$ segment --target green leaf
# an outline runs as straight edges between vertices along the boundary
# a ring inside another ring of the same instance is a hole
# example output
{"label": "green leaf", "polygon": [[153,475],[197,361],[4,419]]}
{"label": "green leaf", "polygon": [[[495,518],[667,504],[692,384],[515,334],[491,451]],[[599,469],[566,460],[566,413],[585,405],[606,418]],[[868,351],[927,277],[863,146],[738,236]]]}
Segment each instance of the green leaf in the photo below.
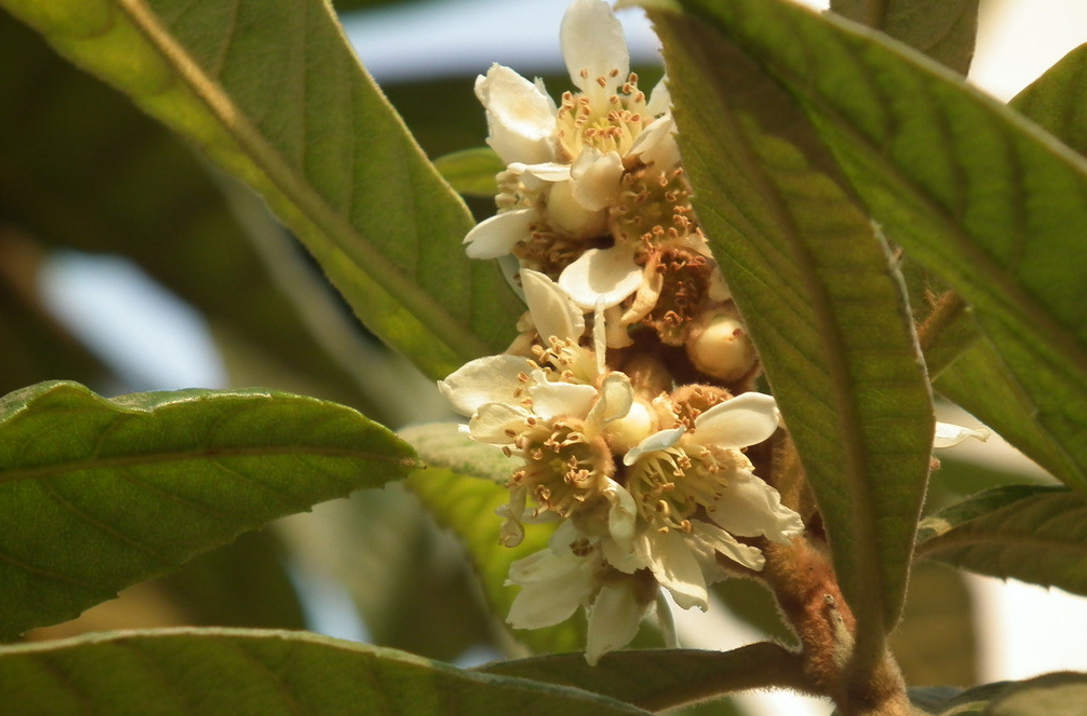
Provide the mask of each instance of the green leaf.
{"label": "green leaf", "polygon": [[[1036,408],[1038,421],[1075,465],[1075,473],[1059,476],[1078,489],[1087,490],[1087,317],[1082,310],[1085,284],[1081,258],[1087,251],[1087,162],[1006,108],[900,46],[885,42],[832,15],[821,16],[780,0],[732,0],[726,4],[713,3],[713,16],[723,32],[778,79],[804,106],[874,216],[914,259],[941,276],[974,307],[976,318],[1018,384]],[[709,14],[705,0],[690,0],[683,4]]]}
{"label": "green leaf", "polygon": [[1011,684],[990,702],[985,712],[986,716],[1076,716],[1083,712],[1083,706],[1087,698],[1087,673],[1070,673],[1049,674],[1025,681]]}
{"label": "green leaf", "polygon": [[427,161],[377,88],[358,65],[328,4],[320,0],[218,0],[193,6],[184,0],[68,0],[45,5],[29,0],[3,0],[1,4],[39,31],[65,56],[131,95],[142,108],[199,145],[219,164],[258,190],[287,225],[295,231],[363,321],[384,340],[407,355],[432,376],[444,375],[468,359],[506,347],[520,312],[496,266],[466,261],[460,242],[473,223],[465,207]]}
{"label": "green leaf", "polygon": [[1038,407],[1020,384],[991,343],[983,337],[945,369],[934,382],[934,388],[947,398],[962,406],[1053,475],[1072,482],[1081,474],[1082,467],[1064,450],[1056,439],[1037,421]]}
{"label": "green leaf", "polygon": [[883,636],[894,627],[902,606],[917,519],[925,488],[934,421],[927,381],[913,336],[902,287],[886,249],[851,196],[830,157],[794,103],[761,70],[712,29],[719,21],[711,16],[706,24],[668,13],[653,14],[664,45],[685,167],[694,189],[696,211],[756,345],[768,379],[816,497],[831,544],[836,572],[846,598],[858,619],[858,658],[863,662],[882,652]]}
{"label": "green leaf", "polygon": [[851,20],[865,24],[907,44],[964,76],[970,67],[976,45],[979,0],[831,0],[831,10]]}
{"label": "green leaf", "polygon": [[326,638],[306,633],[227,629],[176,629],[101,635],[36,645],[0,647],[0,703],[5,704],[5,716],[81,716],[90,712],[124,716],[198,713],[204,716],[352,715],[407,714],[414,716],[551,716],[612,716],[646,714],[630,705],[590,693],[519,679],[481,675],[401,652]]}
{"label": "green leaf", "polygon": [[254,390],[222,392],[196,390],[126,395],[108,401],[73,383],[49,382],[18,391],[0,399],[0,513],[5,514],[5,528],[0,535],[0,600],[6,607],[0,619],[0,638],[11,637],[31,627],[60,621],[116,594],[117,590],[174,568],[180,563],[277,517],[308,509],[312,504],[402,477],[415,465],[412,450],[387,431],[349,408],[309,398]]}
{"label": "green leaf", "polygon": [[1010,577],[1047,586],[1055,586],[1073,593],[1087,595],[1087,503],[1080,494],[1061,487],[1016,485],[994,488],[932,515],[921,522],[918,534],[917,556],[939,560],[978,573],[1004,578]]}
{"label": "green leaf", "polygon": [[[524,541],[513,549],[501,544],[499,537],[501,518],[494,514],[496,508],[509,502],[504,484],[519,463],[516,459],[506,457],[499,448],[471,440],[453,422],[410,427],[400,432],[401,437],[411,443],[427,463],[427,468],[411,475],[406,483],[417,494],[439,523],[455,533],[463,546],[479,578],[484,597],[491,612],[503,620],[520,588],[505,585],[510,563],[547,547],[552,529],[547,525],[527,525]],[[514,637],[534,652],[565,652],[583,650],[585,641],[585,623],[580,614],[573,619],[551,628],[513,631]],[[584,662],[584,657],[578,653],[577,658]]]}
{"label": "green leaf", "polygon": [[[4,11],[0,13],[0,146],[0,218],[13,227],[8,239],[22,238],[16,255],[3,257],[4,269],[21,276],[21,284],[36,288],[36,266],[25,259],[33,250],[42,262],[50,250],[70,248],[85,252],[123,254],[156,280],[201,311],[218,337],[241,343],[297,380],[276,382],[271,387],[337,399],[371,411],[352,372],[341,365],[361,365],[363,360],[354,355],[336,364],[299,318],[299,288],[323,281],[311,267],[298,265],[307,257],[293,245],[259,198],[212,168],[176,135],[132,106],[128,98],[64,61],[38,35]],[[103,374],[91,360],[61,362],[58,358],[79,356],[69,344],[63,351],[50,339],[48,317],[37,315],[15,335],[5,335],[1,392],[59,376],[92,384]],[[322,305],[320,325],[327,325],[342,313],[345,331],[358,330],[338,304],[338,313]],[[269,381],[231,372],[235,383],[269,385]],[[40,356],[46,360],[20,365],[20,358]],[[282,288],[289,283],[294,304]],[[19,316],[4,308],[5,320]]]}
{"label": "green leaf", "polygon": [[505,170],[506,166],[491,148],[478,148],[460,151],[437,158],[434,163],[436,168],[447,182],[460,194],[491,197],[497,193],[496,174]]}
{"label": "green leaf", "polygon": [[1082,101],[1082,89],[1087,81],[1087,44],[1073,50],[1015,97],[1008,104],[1013,108],[1081,154],[1087,154],[1087,106]]}
{"label": "green leaf", "polygon": [[998,682],[983,685],[965,690],[946,686],[917,688],[909,689],[910,702],[922,713],[937,716],[981,716],[990,700],[1005,689],[1010,682]]}
{"label": "green leaf", "polygon": [[763,642],[724,652],[685,649],[618,651],[605,655],[595,667],[587,667],[581,655],[554,655],[488,664],[475,669],[484,673],[525,678],[540,682],[570,686],[626,701],[650,711],[672,708],[689,702],[753,688],[782,687],[804,691],[809,689],[799,656],[777,644]]}
{"label": "green leaf", "polygon": [[[1038,422],[1038,408],[988,341],[975,342],[961,359],[939,377],[934,386],[939,392],[965,407],[1051,473],[1073,484],[1083,469]],[[1012,100],[1009,105],[1081,153],[1087,149],[1087,113],[1082,112],[1082,103],[1078,101],[1080,79],[1087,70],[1087,51],[1081,48],[1072,52]]]}

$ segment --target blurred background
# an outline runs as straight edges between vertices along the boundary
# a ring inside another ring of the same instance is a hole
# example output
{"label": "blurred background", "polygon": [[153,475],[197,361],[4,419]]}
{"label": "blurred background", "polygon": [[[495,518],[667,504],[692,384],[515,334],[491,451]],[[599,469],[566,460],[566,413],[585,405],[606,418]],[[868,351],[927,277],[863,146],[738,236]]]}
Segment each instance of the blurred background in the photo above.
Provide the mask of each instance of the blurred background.
{"label": "blurred background", "polygon": [[[116,93],[67,66],[31,32],[0,12],[0,393],[54,377],[77,380],[108,396],[138,390],[261,385],[348,403],[391,427],[450,417],[431,382],[368,336],[257,197],[222,174]],[[454,539],[434,527],[412,496],[396,486],[324,505],[196,560],[177,574],[136,587],[78,620],[32,634],[38,639],[109,628],[187,624],[305,628],[343,638],[371,641],[466,665],[501,657],[510,637],[481,607],[470,570]],[[557,33],[566,0],[440,0],[396,2],[335,2],[359,55],[431,157],[483,144],[487,127],[471,86],[494,61],[545,80],[553,96],[568,88]],[[1086,669],[1087,601],[1053,590],[954,573],[937,565],[922,564],[914,574],[907,614],[893,644],[911,684],[968,685],[1065,669]],[[1087,36],[1087,4],[1072,0],[982,0],[979,43],[971,79],[998,99],[1006,101]],[[766,594],[753,584],[729,582],[716,590],[721,606],[704,614],[677,614],[685,645],[724,649],[771,636],[787,641]],[[994,482],[1043,481],[1046,476],[1012,449],[996,440],[949,450],[933,483],[928,510]],[[703,714],[828,713],[828,706],[762,693],[689,711]],[[633,62],[648,90],[661,75],[655,37],[640,11],[623,11]],[[471,201],[479,218],[494,212],[490,200]],[[949,412],[943,419],[974,426],[972,417]]]}

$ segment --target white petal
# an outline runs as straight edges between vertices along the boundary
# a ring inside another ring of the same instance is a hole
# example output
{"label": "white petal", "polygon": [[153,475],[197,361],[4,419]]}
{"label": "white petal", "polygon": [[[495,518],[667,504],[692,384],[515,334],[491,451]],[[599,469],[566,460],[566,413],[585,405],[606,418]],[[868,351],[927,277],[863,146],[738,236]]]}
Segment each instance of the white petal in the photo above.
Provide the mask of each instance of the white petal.
{"label": "white petal", "polygon": [[473,360],[463,366],[438,384],[439,390],[458,412],[466,416],[472,416],[482,404],[497,402],[513,402],[524,385],[520,376],[527,373],[532,368],[526,358],[505,354]]}
{"label": "white petal", "polygon": [[597,93],[601,88],[595,83],[598,77],[610,77],[615,70],[615,85],[626,81],[629,71],[629,55],[621,26],[608,3],[601,0],[574,0],[566,11],[561,25],[560,36],[564,60],[574,85],[587,93]]}
{"label": "white petal", "polygon": [[618,202],[620,191],[620,180],[625,170],[620,155],[616,152],[603,153],[591,146],[582,151],[571,170],[572,193],[575,200],[583,207],[591,211],[598,211],[614,205]]}
{"label": "white petal", "polygon": [[779,416],[773,396],[755,392],[748,392],[713,406],[695,419],[694,425],[695,431],[692,436],[695,442],[702,445],[712,445],[723,448],[738,448],[757,444],[769,438],[779,426]]}
{"label": "white petal", "polygon": [[643,269],[634,262],[634,253],[625,247],[616,246],[608,249],[590,249],[564,270],[559,278],[559,284],[579,307],[589,311],[599,306],[605,309],[617,305],[641,286]]}
{"label": "white petal", "polygon": [[947,423],[937,422],[936,427],[933,448],[946,448],[955,446],[970,438],[974,438],[984,442],[988,440],[992,432],[987,428],[972,429]]}
{"label": "white petal", "polygon": [[488,403],[479,407],[469,422],[469,428],[471,437],[476,440],[500,445],[512,442],[514,435],[524,431],[527,427],[527,420],[530,415],[528,411],[518,406],[509,405],[502,403]]}
{"label": "white petal", "polygon": [[624,465],[631,466],[643,455],[655,451],[668,449],[676,445],[686,430],[683,426],[675,428],[659,431],[641,441],[638,445],[626,453],[623,460]]}
{"label": "white petal", "polygon": [[603,654],[625,647],[636,635],[646,608],[637,602],[637,586],[634,580],[624,579],[603,586],[594,601],[590,612],[587,631],[586,652],[586,659],[589,665],[595,665]]}
{"label": "white petal", "polygon": [[603,490],[605,498],[612,504],[608,514],[608,522],[609,534],[618,546],[625,550],[631,550],[637,512],[637,507],[634,499],[625,488],[609,478]]}
{"label": "white petal", "polygon": [[547,206],[547,215],[551,223],[577,237],[588,238],[595,236],[603,229],[606,217],[605,212],[586,208],[574,196],[574,184],[570,181],[554,183],[548,193]]}
{"label": "white petal", "polygon": [[545,274],[529,269],[523,269],[521,273],[521,280],[527,304],[537,330],[547,346],[547,339],[553,336],[561,340],[576,340],[585,332],[585,322],[583,312],[574,304],[560,287]]}
{"label": "white petal", "polygon": [[677,165],[680,161],[679,149],[674,134],[675,130],[674,121],[669,113],[656,119],[640,133],[628,152],[629,155],[638,155],[644,163],[654,166],[660,172],[666,171]]}
{"label": "white petal", "polygon": [[652,117],[656,117],[670,111],[671,105],[670,92],[667,84],[668,78],[666,74],[658,82],[651,91],[649,99],[646,108],[647,114]]}
{"label": "white petal", "polygon": [[531,225],[539,219],[535,209],[528,208],[501,213],[489,218],[478,224],[466,235],[464,241],[467,257],[475,259],[487,259],[508,255],[519,241],[530,238]]}
{"label": "white petal", "polygon": [[606,404],[603,416],[603,422],[609,422],[624,417],[629,411],[633,403],[633,390],[629,378],[622,372],[611,372],[605,378],[601,386],[602,399]]}
{"label": "white petal", "polygon": [[[532,188],[538,188],[545,182],[551,183],[570,180],[571,176],[571,165],[556,162],[529,165],[517,163],[509,165],[509,170],[520,174],[522,182]],[[536,186],[532,186],[530,179],[538,180]]]}
{"label": "white petal", "polygon": [[753,537],[762,536],[779,543],[786,543],[803,532],[804,526],[800,514],[781,504],[780,495],[777,490],[747,470],[735,470],[728,478],[728,483],[721,496],[707,511],[712,520],[733,535]]}
{"label": "white petal", "polygon": [[531,386],[528,391],[532,399],[533,413],[547,421],[560,416],[569,416],[585,418],[599,394],[595,386],[554,381]]}
{"label": "white petal", "polygon": [[761,551],[754,547],[740,543],[730,534],[718,526],[698,521],[694,525],[694,530],[697,537],[714,550],[730,558],[740,564],[756,571],[761,571],[765,564],[765,558]]}
{"label": "white petal", "polygon": [[[572,616],[579,606],[588,600],[594,588],[591,571],[579,568],[584,560],[573,555],[559,557],[545,550],[511,564],[510,582],[525,584],[512,603],[507,620],[513,627],[523,629],[536,629],[554,625]],[[515,570],[519,576],[536,572],[524,582],[515,579]],[[537,558],[534,564],[518,566],[520,562],[524,562]]]}
{"label": "white petal", "polygon": [[682,534],[672,529],[663,533],[650,529],[645,534],[649,566],[658,582],[669,591],[677,605],[684,609],[696,606],[705,611],[708,605],[708,596],[705,581],[700,566],[692,548]]}
{"label": "white petal", "polygon": [[551,139],[556,123],[556,108],[553,101],[538,84],[530,82],[507,67],[494,64],[485,76],[478,77],[475,86],[476,95],[487,110],[487,115],[490,132],[488,143],[507,164],[518,161],[533,164],[550,161],[552,157]]}

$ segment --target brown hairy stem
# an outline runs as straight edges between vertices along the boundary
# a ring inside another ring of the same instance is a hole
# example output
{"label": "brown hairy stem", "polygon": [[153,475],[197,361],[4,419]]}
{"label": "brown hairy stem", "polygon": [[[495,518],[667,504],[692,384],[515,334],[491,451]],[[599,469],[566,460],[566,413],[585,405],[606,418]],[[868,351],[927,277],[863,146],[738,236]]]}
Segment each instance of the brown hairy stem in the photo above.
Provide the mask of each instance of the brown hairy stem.
{"label": "brown hairy stem", "polygon": [[781,610],[800,640],[802,648],[800,654],[805,679],[816,692],[834,699],[842,716],[904,716],[911,712],[902,677],[893,657],[886,650],[876,665],[856,663],[853,650],[856,622],[842,595],[828,557],[803,537],[798,537],[787,545],[770,544],[764,550],[766,565],[761,575],[775,593]]}

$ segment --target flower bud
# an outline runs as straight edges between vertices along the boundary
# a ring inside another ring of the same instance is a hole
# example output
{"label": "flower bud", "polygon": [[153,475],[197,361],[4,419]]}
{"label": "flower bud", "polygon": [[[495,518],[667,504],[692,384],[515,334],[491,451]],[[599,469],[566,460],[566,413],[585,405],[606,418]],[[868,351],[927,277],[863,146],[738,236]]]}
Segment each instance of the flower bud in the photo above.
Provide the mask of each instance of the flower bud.
{"label": "flower bud", "polygon": [[758,360],[758,356],[743,324],[740,320],[723,309],[716,309],[706,312],[691,326],[686,343],[687,353],[696,368],[706,374],[728,383],[740,380],[754,368]]}

